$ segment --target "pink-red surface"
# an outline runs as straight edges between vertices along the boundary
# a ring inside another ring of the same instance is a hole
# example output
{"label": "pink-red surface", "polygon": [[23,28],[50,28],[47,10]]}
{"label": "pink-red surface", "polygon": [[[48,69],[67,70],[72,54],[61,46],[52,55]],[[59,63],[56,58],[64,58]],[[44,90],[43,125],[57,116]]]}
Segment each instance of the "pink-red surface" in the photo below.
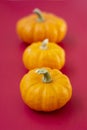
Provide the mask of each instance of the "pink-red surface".
{"label": "pink-red surface", "polygon": [[[0,130],[87,130],[87,1],[85,0],[46,0],[42,1],[38,0],[38,1],[31,0],[29,1],[0,1]],[[26,46],[22,41],[18,39],[16,32],[16,24],[17,20],[26,15],[30,14],[34,8],[36,8],[37,7],[45,11],[54,13],[62,17],[67,21],[68,25],[68,32],[66,37],[60,45],[65,49],[66,53],[66,64],[62,70],[62,72],[68,75],[71,81],[73,88],[73,93],[71,101],[64,107],[61,109],[57,111],[49,113],[35,112],[30,109],[23,103],[20,95],[19,86],[20,81],[22,77],[27,71],[22,63],[22,56],[23,52],[26,47]]]}

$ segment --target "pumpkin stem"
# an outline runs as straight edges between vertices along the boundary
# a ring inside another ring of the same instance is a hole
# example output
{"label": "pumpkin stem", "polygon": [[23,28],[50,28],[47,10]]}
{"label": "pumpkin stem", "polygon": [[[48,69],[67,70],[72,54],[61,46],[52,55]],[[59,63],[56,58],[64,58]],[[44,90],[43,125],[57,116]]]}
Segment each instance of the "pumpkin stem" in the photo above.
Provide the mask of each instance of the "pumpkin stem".
{"label": "pumpkin stem", "polygon": [[47,45],[49,41],[47,40],[49,39],[44,39],[46,40],[43,40],[41,45],[40,48],[43,49],[47,49]]}
{"label": "pumpkin stem", "polygon": [[33,10],[33,13],[37,14],[38,18],[37,21],[39,22],[43,22],[44,20],[44,18],[40,9],[37,8]]}
{"label": "pumpkin stem", "polygon": [[36,73],[45,75],[43,76],[42,80],[44,83],[48,83],[52,82],[52,79],[48,71],[49,70],[47,70],[43,68],[39,69],[38,70],[37,68]]}

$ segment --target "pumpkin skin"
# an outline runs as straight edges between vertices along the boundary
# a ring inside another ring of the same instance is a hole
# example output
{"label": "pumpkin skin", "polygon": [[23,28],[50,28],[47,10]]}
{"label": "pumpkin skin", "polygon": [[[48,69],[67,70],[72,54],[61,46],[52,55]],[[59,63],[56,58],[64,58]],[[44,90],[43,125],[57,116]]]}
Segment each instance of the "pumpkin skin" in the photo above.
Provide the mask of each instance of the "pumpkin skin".
{"label": "pumpkin skin", "polygon": [[50,13],[42,12],[38,9],[35,9],[34,12],[34,14],[32,14],[23,18],[19,20],[18,20],[16,28],[18,36],[25,42],[29,44],[33,42],[41,41],[47,38],[49,39],[49,41],[58,43],[63,40],[66,34],[67,30],[67,25],[64,19],[61,18],[56,16],[56,15]]}
{"label": "pumpkin skin", "polygon": [[[45,68],[42,68],[38,69],[34,69],[30,71],[26,74],[23,77],[20,83],[20,88],[21,96],[25,104],[29,106],[32,109],[38,111],[43,111],[47,112],[52,111],[59,109],[65,105],[71,98],[72,94],[72,87],[69,79],[66,75],[62,74],[59,70],[55,69]],[[44,74],[44,79],[43,77]]]}
{"label": "pumpkin skin", "polygon": [[54,43],[50,42],[49,43],[47,39],[43,40],[45,41],[33,43],[25,49],[24,53],[23,54],[23,62],[25,67],[30,70],[35,68],[44,67],[48,67],[57,69],[61,69],[64,66],[65,62],[65,52],[63,48],[62,48],[58,45]]}

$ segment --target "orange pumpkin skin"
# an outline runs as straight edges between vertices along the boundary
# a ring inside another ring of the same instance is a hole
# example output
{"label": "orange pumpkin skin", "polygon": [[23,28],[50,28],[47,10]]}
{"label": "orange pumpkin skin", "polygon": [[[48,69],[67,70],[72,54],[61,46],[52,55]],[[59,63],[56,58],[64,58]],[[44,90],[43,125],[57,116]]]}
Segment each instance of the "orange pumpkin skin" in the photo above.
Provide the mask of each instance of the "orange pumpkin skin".
{"label": "orange pumpkin skin", "polygon": [[23,62],[26,68],[30,70],[35,68],[44,67],[48,67],[53,68],[60,69],[64,66],[65,62],[65,52],[63,48],[62,48],[58,45],[54,43],[50,42],[47,43],[47,45],[43,46],[42,45],[45,40],[42,42],[32,43],[31,45],[26,48],[23,54]]}
{"label": "orange pumpkin skin", "polygon": [[[50,82],[44,82],[42,81],[43,77],[43,74],[41,75],[35,72],[38,70],[36,69],[30,71],[26,74],[25,74],[20,83],[20,88],[21,96],[25,104],[29,106],[30,108],[35,110],[38,111],[43,111],[47,112],[52,111],[59,109],[65,105],[71,98],[72,94],[72,89],[70,81],[68,77],[60,72],[60,71],[56,69],[45,68],[43,68],[49,72],[52,79],[52,81]],[[40,71],[42,71],[41,68]]]}
{"label": "orange pumpkin skin", "polygon": [[64,19],[61,18],[56,16],[56,15],[50,13],[42,12],[42,14],[41,14],[44,18],[44,20],[40,21],[42,20],[38,20],[38,18],[37,14],[32,14],[21,19],[17,22],[17,24],[16,28],[18,36],[25,42],[29,44],[33,42],[41,41],[45,39],[46,38],[50,39],[49,40],[49,41],[58,43],[63,40],[66,34],[67,30],[67,25]]}

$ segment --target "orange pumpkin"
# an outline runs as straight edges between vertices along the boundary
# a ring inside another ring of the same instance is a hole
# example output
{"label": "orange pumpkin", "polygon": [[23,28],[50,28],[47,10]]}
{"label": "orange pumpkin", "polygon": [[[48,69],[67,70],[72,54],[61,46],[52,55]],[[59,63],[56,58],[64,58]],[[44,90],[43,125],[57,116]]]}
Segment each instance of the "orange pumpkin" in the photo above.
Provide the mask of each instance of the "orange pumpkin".
{"label": "orange pumpkin", "polygon": [[48,42],[48,39],[45,39],[45,40],[41,42],[33,43],[25,49],[24,53],[23,54],[23,62],[26,68],[28,69],[32,69],[40,67],[48,67],[53,68],[60,69],[64,66],[65,62],[65,53],[64,49],[57,45],[57,44],[50,42]]}
{"label": "orange pumpkin", "polygon": [[39,69],[35,69],[30,71],[26,74],[25,74],[20,83],[20,88],[21,96],[25,104],[26,104],[32,109],[39,111],[53,111],[58,109],[64,106],[70,99],[72,95],[72,89],[70,81],[68,77],[60,72],[60,71],[56,69],[45,68],[41,68]]}
{"label": "orange pumpkin", "polygon": [[34,12],[34,14],[32,14],[21,19],[17,22],[17,33],[18,35],[24,42],[29,43],[40,41],[45,40],[43,39],[47,38],[50,39],[48,40],[52,42],[56,42],[58,43],[63,40],[66,34],[67,30],[67,25],[64,19],[61,18],[56,16],[56,15],[50,13],[42,12],[38,9],[36,9],[32,12]]}

